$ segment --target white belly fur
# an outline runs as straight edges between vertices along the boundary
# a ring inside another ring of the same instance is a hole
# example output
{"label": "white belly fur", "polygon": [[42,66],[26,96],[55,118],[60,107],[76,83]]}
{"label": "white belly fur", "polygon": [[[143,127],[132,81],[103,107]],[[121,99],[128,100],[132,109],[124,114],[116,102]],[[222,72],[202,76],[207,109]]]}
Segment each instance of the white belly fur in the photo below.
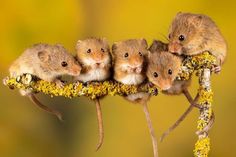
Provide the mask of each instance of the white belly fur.
{"label": "white belly fur", "polygon": [[136,85],[142,83],[144,81],[144,77],[142,75],[138,74],[130,74],[120,80],[120,82],[122,82],[124,84],[132,85]]}
{"label": "white belly fur", "polygon": [[97,81],[101,81],[105,80],[109,77],[108,72],[107,72],[103,69],[93,69],[95,70],[91,70],[84,74],[80,74],[80,75],[76,77],[76,80],[82,81],[82,82]]}

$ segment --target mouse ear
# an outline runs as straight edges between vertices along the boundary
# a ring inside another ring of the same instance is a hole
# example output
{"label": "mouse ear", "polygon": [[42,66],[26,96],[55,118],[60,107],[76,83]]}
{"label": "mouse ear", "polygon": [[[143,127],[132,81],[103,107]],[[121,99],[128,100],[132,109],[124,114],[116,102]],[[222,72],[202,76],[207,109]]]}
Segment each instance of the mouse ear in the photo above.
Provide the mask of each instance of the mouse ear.
{"label": "mouse ear", "polygon": [[44,51],[46,50],[42,51],[39,51],[38,53],[38,57],[42,62],[46,62],[50,60],[50,56],[48,52],[49,51]]}
{"label": "mouse ear", "polygon": [[151,53],[154,52],[168,51],[168,44],[167,44],[163,42],[158,40],[154,40],[152,44],[149,49],[149,50]]}
{"label": "mouse ear", "polygon": [[76,44],[76,49],[78,49],[82,41],[83,40],[78,40]]}
{"label": "mouse ear", "polygon": [[147,39],[142,38],[141,40],[140,38],[140,44],[145,47],[146,50],[148,48],[148,44],[146,40]]}
{"label": "mouse ear", "polygon": [[201,14],[193,16],[189,19],[189,21],[190,23],[197,27],[199,27],[201,24],[203,20],[203,15],[199,15]]}
{"label": "mouse ear", "polygon": [[105,48],[108,49],[109,49],[109,44],[107,39],[103,37],[102,39],[101,37],[101,39],[103,43],[104,45],[105,43]]}
{"label": "mouse ear", "polygon": [[116,51],[118,47],[119,43],[120,42],[114,42],[112,46],[112,53],[114,54]]}

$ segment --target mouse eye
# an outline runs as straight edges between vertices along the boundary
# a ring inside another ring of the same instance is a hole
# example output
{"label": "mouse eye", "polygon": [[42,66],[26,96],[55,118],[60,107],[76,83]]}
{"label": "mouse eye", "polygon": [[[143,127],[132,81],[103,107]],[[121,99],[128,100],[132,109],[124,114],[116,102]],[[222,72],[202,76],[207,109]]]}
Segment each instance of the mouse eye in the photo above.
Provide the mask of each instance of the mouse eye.
{"label": "mouse eye", "polygon": [[91,53],[91,49],[89,49],[88,48],[87,53]]}
{"label": "mouse eye", "polygon": [[67,62],[63,61],[62,63],[61,61],[61,66],[64,67],[65,67],[69,64]]}
{"label": "mouse eye", "polygon": [[139,52],[139,55],[142,56],[143,56],[142,52]]}
{"label": "mouse eye", "polygon": [[169,40],[171,38],[171,34],[169,34],[168,36]]}
{"label": "mouse eye", "polygon": [[158,76],[157,72],[154,72],[153,75],[156,79]]}
{"label": "mouse eye", "polygon": [[168,71],[169,76],[170,75],[172,75],[172,70],[170,68]]}
{"label": "mouse eye", "polygon": [[184,41],[185,39],[184,35],[180,35],[179,37],[179,41]]}
{"label": "mouse eye", "polygon": [[105,51],[102,47],[101,50],[102,52],[106,52]]}
{"label": "mouse eye", "polygon": [[125,53],[124,56],[126,58],[130,55],[127,53]]}

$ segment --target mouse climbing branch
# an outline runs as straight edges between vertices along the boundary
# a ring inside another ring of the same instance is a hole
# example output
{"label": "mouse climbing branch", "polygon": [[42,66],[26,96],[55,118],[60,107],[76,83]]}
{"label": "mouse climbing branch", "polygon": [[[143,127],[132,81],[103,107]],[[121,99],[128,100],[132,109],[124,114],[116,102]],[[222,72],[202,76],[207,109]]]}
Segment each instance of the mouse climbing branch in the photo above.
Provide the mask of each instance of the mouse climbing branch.
{"label": "mouse climbing branch", "polygon": [[[88,97],[94,100],[97,98],[108,95],[114,96],[115,95],[125,95],[134,94],[140,92],[145,92],[149,93],[153,95],[157,95],[158,91],[156,87],[151,86],[147,83],[140,86],[129,85],[125,85],[112,80],[101,82],[93,82],[85,84],[79,82],[73,83],[68,84],[63,87],[58,87],[55,83],[51,83],[43,80],[40,80],[29,74],[27,74],[14,78],[7,77],[3,81],[5,85],[12,89],[16,88],[21,89],[28,89],[36,93],[41,92],[48,95],[53,96],[62,96],[70,98],[82,96]],[[213,93],[211,87],[210,78],[211,74],[211,70],[216,63],[215,57],[211,55],[207,52],[202,53],[202,54],[194,56],[189,56],[184,59],[179,75],[176,79],[179,80],[189,80],[195,71],[199,79],[199,83],[200,87],[198,92],[199,96],[199,100],[198,104],[201,104],[200,115],[197,124],[197,128],[198,140],[195,145],[194,154],[195,157],[207,157],[210,149],[210,139],[208,136],[208,131],[211,126],[212,118],[214,115],[212,109],[212,103]]]}

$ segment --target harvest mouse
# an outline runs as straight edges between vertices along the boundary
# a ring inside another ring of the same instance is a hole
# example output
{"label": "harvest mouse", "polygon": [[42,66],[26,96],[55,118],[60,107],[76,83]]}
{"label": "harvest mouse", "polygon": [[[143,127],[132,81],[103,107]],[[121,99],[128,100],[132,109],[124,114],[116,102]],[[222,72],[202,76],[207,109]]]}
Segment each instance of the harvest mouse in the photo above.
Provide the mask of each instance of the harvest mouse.
{"label": "harvest mouse", "polygon": [[[75,79],[84,83],[88,83],[92,81],[102,81],[106,80],[110,77],[111,73],[111,59],[110,48],[108,43],[106,39],[94,38],[89,38],[87,39],[78,41],[76,47],[77,56],[76,57],[78,61],[82,66],[82,70],[80,75],[76,76]],[[101,107],[100,102],[98,97],[95,101],[97,114],[98,121],[99,135],[99,142],[96,149],[97,151],[102,146],[103,142],[104,134],[102,116]]]}
{"label": "harvest mouse", "polygon": [[[9,69],[10,75],[10,77],[16,77],[25,74],[31,74],[43,80],[50,82],[55,82],[60,87],[64,84],[57,78],[63,75],[79,75],[81,70],[81,66],[77,63],[73,56],[67,52],[67,51],[63,46],[58,44],[54,45],[42,44],[36,44],[31,47],[25,50],[21,56],[13,62]],[[39,102],[33,93],[29,90],[20,90],[20,92],[23,96],[27,96],[38,106],[42,109],[50,113],[56,115],[61,121],[61,115],[58,111],[51,109],[44,105]]]}
{"label": "harvest mouse", "polygon": [[149,47],[150,53],[148,59],[147,78],[148,76],[149,81],[161,89],[164,94],[175,95],[177,95],[183,93],[186,97],[190,103],[191,105],[179,119],[167,132],[165,132],[161,138],[161,140],[163,140],[165,136],[166,136],[179,125],[180,122],[184,120],[184,119],[193,108],[195,106],[197,106],[196,102],[198,98],[198,96],[193,100],[187,88],[189,87],[190,83],[191,80],[186,80],[182,81],[176,80],[176,78],[178,74],[181,67],[182,59],[184,59],[180,56],[175,55],[167,51],[167,44],[163,43],[164,42],[154,40],[154,41],[150,48]]}
{"label": "harvest mouse", "polygon": [[[131,39],[127,40],[114,43],[112,47],[112,52],[114,64],[114,78],[115,80],[124,84],[131,85],[140,85],[145,82],[146,76],[145,71],[146,63],[146,59],[148,52],[148,47],[147,43],[145,39]],[[156,157],[158,156],[157,143],[155,135],[150,116],[147,105],[147,101],[149,100],[150,96],[149,94],[140,92],[140,93],[128,95],[124,97],[133,103],[139,103],[143,105],[146,118],[151,136],[152,140],[154,155]]]}
{"label": "harvest mouse", "polygon": [[217,61],[217,67],[215,67],[214,71],[218,73],[221,69],[221,65],[224,63],[226,56],[227,50],[227,46],[226,42],[219,29],[211,18],[205,15],[199,14],[185,13],[181,13],[180,11],[175,17],[170,27],[169,34],[169,51],[172,53],[176,53],[180,55],[188,55],[190,56],[199,54],[205,51],[209,52],[216,57]]}

